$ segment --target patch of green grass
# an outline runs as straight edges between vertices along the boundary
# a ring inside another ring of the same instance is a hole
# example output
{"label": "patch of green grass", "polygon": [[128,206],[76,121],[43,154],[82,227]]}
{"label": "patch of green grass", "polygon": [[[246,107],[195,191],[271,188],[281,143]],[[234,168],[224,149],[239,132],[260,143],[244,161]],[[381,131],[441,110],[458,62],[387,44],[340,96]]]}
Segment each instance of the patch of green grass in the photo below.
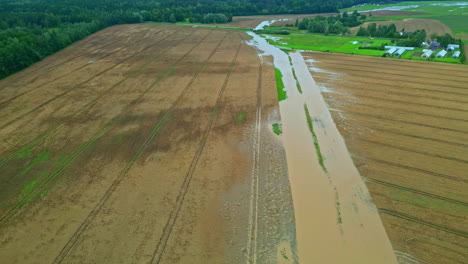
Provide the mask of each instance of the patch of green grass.
{"label": "patch of green grass", "polygon": [[277,84],[278,100],[281,101],[287,99],[287,94],[285,90],[285,86],[283,82],[282,77],[283,76],[280,70],[276,68],[275,69],[275,76]]}
{"label": "patch of green grass", "polygon": [[365,11],[377,9],[386,7],[397,6],[418,5],[428,4],[439,3],[443,2],[444,3],[457,3],[461,1],[407,1],[409,2],[392,3],[394,4],[378,5],[370,4],[357,7],[352,7],[341,9],[340,8],[340,12],[345,12],[343,11],[351,12],[355,10],[360,11]]}
{"label": "patch of green grass", "polygon": [[51,152],[47,150],[44,150],[37,154],[31,162],[21,171],[20,176],[22,176],[26,174],[29,171],[37,164],[42,163],[46,161],[50,158],[51,154]]}
{"label": "patch of green grass", "polygon": [[246,113],[242,112],[238,113],[238,114],[235,120],[235,124],[239,125],[244,123],[246,118]]}
{"label": "patch of green grass", "polygon": [[[452,29],[453,33],[468,33],[468,16],[454,15],[449,15],[445,16],[440,16],[428,17],[428,19],[433,19],[438,20],[445,24]],[[468,14],[468,9],[467,12]]]}
{"label": "patch of green grass", "polygon": [[118,145],[119,144],[121,143],[123,139],[123,135],[117,135],[115,138],[115,139]]}
{"label": "patch of green grass", "polygon": [[31,148],[26,148],[22,150],[18,153],[16,155],[17,158],[26,158],[30,157],[32,153],[35,148],[36,147],[29,147]]}
{"label": "patch of green grass", "polygon": [[289,259],[286,252],[286,249],[282,249],[281,252],[282,257],[287,260]]}
{"label": "patch of green grass", "polygon": [[22,110],[23,108],[24,110],[24,106],[20,107],[17,107],[11,110],[13,111],[10,112],[14,113]]}
{"label": "patch of green grass", "polygon": [[294,77],[296,83],[296,87],[301,94],[303,93],[301,86],[297,78],[294,68],[292,68],[293,77]]}
{"label": "patch of green grass", "polygon": [[322,154],[320,148],[317,136],[316,135],[313,128],[313,122],[310,115],[308,108],[306,104],[304,104],[304,109],[308,125],[308,126],[313,138],[314,144],[316,151],[319,163],[325,173],[328,174],[328,171],[324,163],[324,159]]}
{"label": "patch of green grass", "polygon": [[432,209],[444,209],[459,212],[464,212],[468,213],[468,207],[460,204],[451,202],[447,200],[442,200],[433,198],[426,196],[413,193],[406,192],[400,191],[395,191],[392,195],[392,199],[405,203],[414,205],[420,207]]}
{"label": "patch of green grass", "polygon": [[277,135],[281,135],[282,133],[282,124],[274,123],[273,125],[272,123],[272,128],[274,133]]}
{"label": "patch of green grass", "polygon": [[311,50],[329,52],[334,52],[350,54],[354,54],[374,56],[381,56],[385,52],[381,50],[375,50],[359,49],[359,47],[365,44],[351,44],[355,41],[373,41],[372,45],[379,46],[384,43],[390,43],[390,40],[386,39],[381,39],[360,37],[338,36],[334,36],[319,34],[307,34],[295,33],[282,37],[278,40],[269,40],[270,43],[277,46],[295,49]]}

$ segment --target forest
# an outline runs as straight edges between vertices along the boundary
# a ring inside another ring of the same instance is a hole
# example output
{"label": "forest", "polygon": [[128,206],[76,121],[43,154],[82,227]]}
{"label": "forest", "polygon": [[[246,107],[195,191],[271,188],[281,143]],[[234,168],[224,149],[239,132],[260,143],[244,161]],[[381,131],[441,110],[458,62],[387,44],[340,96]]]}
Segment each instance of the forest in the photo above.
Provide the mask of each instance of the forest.
{"label": "forest", "polygon": [[[20,70],[46,57],[91,34],[111,25],[130,23],[141,23],[149,21],[173,23],[183,21],[202,23],[225,23],[231,21],[233,15],[282,14],[313,13],[336,12],[342,8],[366,2],[392,2],[390,1],[348,0],[238,0],[234,1],[220,0],[138,0],[134,1],[124,0],[0,0],[0,79]],[[333,25],[339,26],[342,21],[338,24],[334,21]]]}

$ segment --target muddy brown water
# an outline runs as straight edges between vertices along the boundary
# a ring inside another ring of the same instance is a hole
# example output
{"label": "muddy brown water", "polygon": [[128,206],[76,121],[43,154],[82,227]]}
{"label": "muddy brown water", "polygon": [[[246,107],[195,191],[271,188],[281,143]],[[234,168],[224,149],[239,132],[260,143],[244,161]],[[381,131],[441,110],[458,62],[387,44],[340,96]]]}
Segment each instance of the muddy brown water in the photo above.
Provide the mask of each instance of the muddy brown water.
{"label": "muddy brown water", "polygon": [[[315,82],[311,76],[300,52],[285,53],[254,33],[249,33],[253,40],[249,43],[261,51],[259,56],[270,55],[274,57],[274,66],[282,72],[282,78],[288,98],[280,102],[280,110],[283,129],[282,139],[286,151],[288,170],[292,192],[296,225],[298,255],[300,263],[397,263],[395,255],[376,208],[362,179],[352,161],[343,139],[337,129]],[[311,132],[306,115],[306,107],[314,130]],[[297,83],[299,83],[302,91],[300,93]],[[322,156],[323,162],[319,162],[319,156]]]}

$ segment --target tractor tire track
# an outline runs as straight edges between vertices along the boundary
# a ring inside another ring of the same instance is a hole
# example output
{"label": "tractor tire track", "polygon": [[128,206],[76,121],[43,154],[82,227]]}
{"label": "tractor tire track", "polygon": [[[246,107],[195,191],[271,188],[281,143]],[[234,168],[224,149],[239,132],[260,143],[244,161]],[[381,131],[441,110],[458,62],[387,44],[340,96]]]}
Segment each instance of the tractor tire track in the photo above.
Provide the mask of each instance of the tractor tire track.
{"label": "tractor tire track", "polygon": [[[429,85],[437,85],[439,84],[428,82],[416,81],[416,79],[426,80],[431,79],[443,81],[437,78],[424,77],[426,78],[420,77],[415,77],[411,75],[403,74],[387,73],[385,77],[387,80],[394,81],[399,81],[407,79],[412,83],[420,84],[424,86]],[[352,75],[356,76],[355,77],[364,75],[366,78],[373,74],[378,76],[382,75],[383,72],[358,69],[347,68],[345,67],[330,67],[334,70],[349,71],[357,73]],[[465,88],[466,83],[462,81],[449,80],[451,83],[455,82],[460,83],[461,86],[448,85],[444,82],[444,87],[457,89],[468,90],[468,88]]]}
{"label": "tractor tire track", "polygon": [[[243,42],[241,41],[227,73],[222,87],[219,93],[208,124],[204,132],[202,139],[199,144],[199,146],[193,158],[186,176],[180,190],[173,209],[165,226],[163,232],[153,253],[151,263],[160,263],[162,255],[163,255],[170,235],[184,201],[185,197],[198,162],[202,154],[208,137],[212,128],[218,109],[219,109],[221,100],[232,72],[236,64],[238,55]],[[241,39],[244,39],[241,34]]]}
{"label": "tractor tire track", "polygon": [[[321,58],[316,60],[316,62],[321,63],[327,63],[327,61],[342,61],[342,55],[347,56],[346,61],[354,62],[354,65],[360,65],[361,63],[375,65],[376,64],[381,64],[382,61],[381,58],[376,57],[362,56],[352,56],[341,54],[327,54],[323,53],[319,54],[318,53],[313,55],[315,56],[325,55],[327,58]],[[392,65],[396,66],[399,68],[408,68],[412,71],[416,70],[420,70],[418,67],[425,62],[421,61],[414,61],[406,60],[402,61],[398,59],[386,59],[385,66]],[[423,69],[432,70],[437,73],[440,73],[440,67],[438,63],[430,62],[426,62]],[[449,67],[453,70],[450,74],[457,73],[462,73],[460,65],[452,64],[448,64],[444,67]],[[336,59],[330,57],[333,55],[341,55]],[[459,77],[466,78],[466,75],[453,75]],[[307,58],[312,57],[310,56],[306,56]],[[427,71],[423,73],[428,73]]]}
{"label": "tractor tire track", "polygon": [[[30,191],[3,216],[0,219],[0,226],[4,225],[16,215],[20,209],[26,205],[29,201],[38,196],[45,187],[51,182],[71,163],[85,150],[99,138],[108,130],[128,111],[144,97],[144,95],[154,88],[161,80],[172,72],[172,69],[206,39],[210,35],[212,31],[205,36],[196,44],[181,58],[171,65],[168,70],[163,73],[139,96],[123,109],[121,113],[113,118],[97,132],[84,144],[79,147],[77,151],[70,155],[68,159],[64,161],[62,165],[57,168],[51,173],[41,182],[37,184],[37,186]],[[179,43],[183,41],[183,38]]]}
{"label": "tractor tire track", "polygon": [[259,190],[259,182],[260,160],[261,138],[262,105],[261,96],[262,74],[263,69],[262,60],[260,60],[259,67],[259,72],[258,83],[256,93],[257,98],[256,105],[256,120],[254,133],[253,146],[253,166],[251,176],[251,198],[250,207],[251,205],[249,224],[249,237],[247,249],[248,263],[256,264],[257,260],[257,246],[258,224],[258,212]]}
{"label": "tractor tire track", "polygon": [[[124,40],[117,40],[109,43],[103,46],[101,46],[90,51],[85,54],[78,55],[64,61],[51,65],[48,66],[44,68],[39,68],[27,73],[28,75],[36,73],[40,71],[49,71],[53,68],[64,64],[77,58],[92,54],[96,51],[107,47],[118,42],[122,42]],[[0,89],[1,90],[8,87],[13,87],[17,88],[27,86],[25,85],[19,85],[15,84],[23,77],[21,76],[15,79],[13,83],[8,86],[2,87]],[[86,40],[86,38],[82,39],[83,41],[85,40],[89,42],[93,41],[95,38],[100,37],[104,37],[108,35],[112,35],[111,32],[102,35],[98,35],[99,30],[98,32],[94,33],[90,36],[92,36],[96,34],[96,36]],[[126,32],[131,30],[132,28],[128,27],[125,31]],[[80,49],[76,49],[78,50],[82,49],[81,47]],[[34,64],[30,66],[28,67],[30,67],[34,65]],[[56,54],[58,53],[53,53]],[[34,78],[35,79],[38,77]]]}
{"label": "tractor tire track", "polygon": [[[333,93],[328,97],[332,97],[332,101],[344,104],[360,105],[371,108],[386,109],[391,111],[395,111],[408,113],[426,116],[434,118],[438,118],[456,121],[463,122],[468,122],[468,118],[466,119],[457,118],[441,116],[413,111],[407,110],[402,109],[397,107],[377,106],[369,104],[364,103],[359,101],[351,103],[340,100],[335,100],[333,97]],[[468,110],[465,110],[445,107],[415,103],[410,103],[402,101],[394,100],[386,98],[380,98],[371,96],[351,94],[352,93],[339,93],[339,94],[350,97],[360,97],[373,99],[379,101],[393,102],[402,104],[411,105],[415,105],[433,108],[448,110],[453,111],[464,112],[468,112]]]}
{"label": "tractor tire track", "polygon": [[[417,71],[421,68],[417,68],[403,65],[399,65],[397,69],[389,67],[383,67],[382,68],[382,64],[379,64],[379,70],[391,70],[396,71],[416,73],[427,74],[427,76],[422,77],[424,76],[406,75],[407,76],[411,76],[415,78],[423,78],[448,81],[464,82],[468,82],[468,79],[465,74],[465,76],[453,76],[463,79],[467,79],[466,81],[464,80],[454,80],[449,78],[445,79],[447,78],[430,77],[430,75],[434,75],[434,73],[439,74],[439,76],[445,76],[440,74],[440,70],[436,70],[429,72],[421,71]],[[326,62],[327,64],[338,65],[342,65],[342,66],[355,68],[356,64],[345,63],[347,62],[342,60],[341,61],[337,60],[327,60]],[[368,66],[363,64],[367,64],[367,63],[359,63],[359,68],[364,68],[375,69],[375,64],[369,63],[370,64],[372,65]],[[403,68],[408,68],[408,70],[400,70]],[[395,75],[392,73],[390,73],[390,75]],[[383,64],[383,65],[387,65],[388,64]]]}
{"label": "tractor tire track", "polygon": [[398,218],[408,221],[423,225],[446,232],[459,236],[466,238],[468,238],[468,232],[463,231],[454,229],[444,226],[428,222],[415,217],[398,212],[391,210],[382,208],[378,208],[379,213],[385,214]]}
{"label": "tractor tire track", "polygon": [[397,167],[409,170],[427,174],[442,178],[468,183],[468,180],[449,175],[439,173],[425,170],[419,168],[403,165],[374,158],[366,156],[358,155],[353,153],[351,154],[353,158],[358,158],[364,160],[371,160],[376,162],[385,164],[391,166]]}
{"label": "tractor tire track", "polygon": [[465,160],[446,156],[435,154],[430,153],[422,151],[419,151],[412,149],[401,147],[394,145],[389,144],[375,141],[367,139],[362,137],[356,136],[349,136],[350,139],[355,140],[363,141],[374,144],[386,147],[408,152],[416,153],[427,156],[454,161],[456,162],[468,164],[468,160]]}
{"label": "tractor tire track", "polygon": [[29,111],[12,120],[1,126],[0,125],[0,130],[10,125],[20,119],[34,112],[38,109],[44,106],[69,93],[70,92],[80,88],[83,88],[83,84],[85,84],[93,79],[98,77],[102,75],[123,63],[129,60],[134,56],[143,52],[157,45],[157,43],[154,43],[133,54],[131,56],[119,61],[114,65],[97,74],[82,82],[70,88],[59,94],[39,105],[35,107]]}
{"label": "tractor tire track", "polygon": [[[111,92],[113,90],[119,85],[124,82],[128,79],[128,77],[121,80],[114,84],[108,89],[104,91],[91,101],[89,102],[77,111],[65,117],[64,119],[45,131],[29,142],[22,146],[17,150],[8,154],[4,159],[0,159],[0,167],[6,162],[16,156],[17,154],[26,149],[32,147],[42,139],[58,128],[62,126],[62,125],[92,106],[100,99]],[[168,36],[154,43],[157,44],[163,41],[177,33],[181,31],[179,30]],[[151,62],[147,62],[136,71],[143,69],[148,66]],[[157,56],[153,59],[157,59],[164,55],[165,50]],[[187,37],[191,36],[195,31],[192,31]],[[177,45],[185,39],[182,39]],[[167,50],[171,49],[173,47],[169,47]],[[141,74],[142,73],[138,73],[137,76]]]}
{"label": "tractor tire track", "polygon": [[[59,76],[50,81],[44,83],[37,86],[32,89],[25,91],[13,97],[2,102],[0,102],[0,107],[1,107],[22,96],[38,89],[56,81],[68,75],[75,73],[80,70],[86,67],[90,66],[91,65],[87,63],[83,65],[72,71]],[[144,38],[124,47],[121,47],[114,51],[100,58],[96,59],[97,60],[102,60],[126,48],[136,45],[141,42],[145,41],[148,37]],[[84,82],[83,82],[72,88],[72,89],[88,81],[88,80]],[[158,31],[154,33],[156,34],[162,31],[163,30]],[[118,65],[114,65],[109,68],[110,69],[114,67]],[[133,56],[136,55],[135,53]]]}
{"label": "tractor tire track", "polygon": [[[436,97],[424,95],[425,96],[406,93],[400,91],[396,92],[385,90],[383,89],[391,88],[395,89],[393,86],[379,85],[379,89],[365,88],[355,86],[351,85],[345,87],[345,89],[372,91],[370,92],[380,93],[399,96],[411,97],[429,99],[437,100],[442,101],[459,103],[464,104],[468,104],[468,101],[462,101],[450,99]],[[332,86],[328,88],[329,84],[324,82],[317,82],[317,83],[325,86],[334,93],[335,91]],[[405,90],[407,91],[409,89],[415,89],[427,91],[435,91],[433,90],[414,88],[409,88]],[[314,79],[329,79],[323,77],[315,76],[314,75]],[[392,100],[397,102],[408,103],[407,101]],[[381,98],[372,97],[376,99],[387,100]],[[353,94],[353,96],[364,96],[362,95],[357,95]],[[412,101],[411,104],[415,104]],[[347,82],[352,82],[351,80]],[[362,83],[364,82],[359,82]],[[348,94],[350,93],[345,93]],[[369,97],[371,96],[366,96]]]}
{"label": "tractor tire track", "polygon": [[468,203],[466,202],[461,201],[441,196],[426,192],[411,188],[379,180],[362,176],[365,181],[366,182],[370,182],[386,186],[392,188],[412,193],[416,193],[422,195],[435,199],[442,200],[450,203],[457,204],[468,207]]}
{"label": "tractor tire track", "polygon": [[[468,93],[460,92],[447,91],[439,90],[435,89],[421,88],[421,86],[430,87],[441,87],[436,85],[420,85],[420,87],[404,86],[393,80],[391,81],[393,85],[388,85],[382,84],[382,78],[380,78],[369,76],[365,76],[365,78],[361,78],[361,76],[356,76],[360,80],[355,80],[352,78],[346,78],[346,83],[356,83],[361,85],[364,84],[372,84],[378,87],[389,88],[400,90],[406,91],[409,90],[420,90],[425,92],[438,93],[446,94],[451,95],[459,95],[464,96],[468,95]],[[336,80],[336,78],[332,78],[322,77],[317,76],[317,78],[325,79]],[[445,100],[440,98],[436,97],[436,99]],[[459,101],[465,103],[467,101]],[[341,82],[345,79],[340,79]],[[374,79],[376,81],[370,81]],[[355,75],[351,77],[356,77]]]}
{"label": "tractor tire track", "polygon": [[431,125],[423,124],[415,122],[409,121],[400,120],[396,119],[392,119],[385,117],[375,115],[367,114],[345,110],[339,109],[331,109],[329,110],[334,111],[348,113],[356,115],[368,117],[385,120],[390,120],[390,121],[402,123],[416,125],[426,127],[448,131],[456,132],[464,134],[468,134],[468,131],[455,129],[448,128]]}
{"label": "tractor tire track", "polygon": [[410,135],[399,132],[386,129],[377,128],[363,125],[359,125],[352,123],[348,122],[349,118],[347,120],[343,122],[346,126],[351,126],[357,128],[367,128],[365,129],[380,131],[397,135],[409,137],[418,137],[418,139],[428,140],[441,143],[468,148],[468,144],[465,144],[447,141],[442,140],[438,139],[430,138],[414,135]]}
{"label": "tractor tire track", "polygon": [[[94,208],[62,249],[55,259],[53,263],[62,263],[63,261],[77,242],[81,235],[88,227],[92,222],[100,211],[103,206],[126,175],[136,161],[151,142],[168,119],[177,105],[185,95],[193,83],[204,70],[206,67],[209,61],[224,40],[226,36],[224,37],[213,50],[207,59],[203,62],[201,66],[186,86],[160,120],[154,126],[150,134],[131,159],[113,182],[104,195],[99,201]],[[209,34],[205,38],[192,48],[184,57],[184,58],[198,46]]]}

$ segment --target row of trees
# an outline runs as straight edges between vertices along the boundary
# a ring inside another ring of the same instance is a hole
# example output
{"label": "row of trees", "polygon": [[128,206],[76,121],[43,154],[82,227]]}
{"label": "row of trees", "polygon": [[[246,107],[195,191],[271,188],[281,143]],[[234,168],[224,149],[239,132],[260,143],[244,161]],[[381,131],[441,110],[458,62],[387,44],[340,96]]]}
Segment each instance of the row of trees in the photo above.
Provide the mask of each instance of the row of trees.
{"label": "row of trees", "polygon": [[322,16],[317,16],[311,19],[304,18],[300,22],[297,19],[295,26],[300,30],[307,30],[312,33],[339,34],[344,34],[348,31],[348,27],[353,27],[362,24],[366,17],[365,15],[361,15],[355,10],[350,16],[345,11],[343,14],[339,14],[335,16],[330,16],[326,17]]}
{"label": "row of trees", "polygon": [[400,34],[397,30],[395,24],[385,25],[381,25],[377,26],[376,23],[372,23],[365,27],[360,27],[356,34],[358,36],[367,36],[383,38],[401,39],[397,41],[396,40],[396,44],[400,46],[415,47],[420,47],[426,39],[426,30],[417,30],[411,33],[405,32],[403,28]]}
{"label": "row of trees", "polygon": [[[223,23],[231,21],[233,15],[249,15],[291,13],[312,13],[335,12],[339,9],[361,3],[382,2],[381,0],[28,0],[0,0],[0,79],[22,69],[61,49],[74,42],[108,26],[127,23],[140,23],[148,21],[163,22],[173,22],[187,21],[202,23]],[[319,30],[331,32],[341,31],[342,26],[356,22],[354,15],[348,17],[342,16],[332,21],[328,20],[321,25],[314,26],[312,30]]]}

